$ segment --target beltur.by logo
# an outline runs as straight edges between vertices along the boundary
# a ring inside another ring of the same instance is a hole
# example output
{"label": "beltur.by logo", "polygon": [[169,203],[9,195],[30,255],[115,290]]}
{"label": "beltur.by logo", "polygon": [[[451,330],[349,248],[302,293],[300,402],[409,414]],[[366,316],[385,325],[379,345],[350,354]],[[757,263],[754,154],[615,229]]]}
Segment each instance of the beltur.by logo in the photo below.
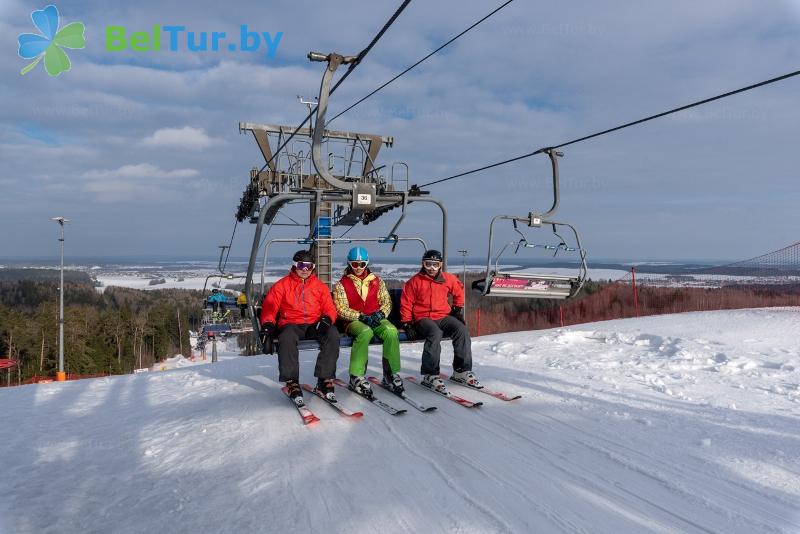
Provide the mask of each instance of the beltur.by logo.
{"label": "beltur.by logo", "polygon": [[150,31],[136,31],[131,33],[123,26],[106,26],[105,31],[105,47],[107,51],[114,52],[128,50],[139,52],[162,52],[162,30],[167,34],[163,40],[169,51],[174,52],[185,50],[193,52],[217,52],[224,48],[230,51],[257,52],[263,45],[266,57],[270,59],[274,57],[284,32],[277,32],[273,35],[269,32],[262,32],[250,31],[246,24],[239,25],[238,42],[229,42],[223,47],[224,42],[227,37],[227,32],[187,31],[186,26],[180,25],[162,26],[157,24],[152,26]]}
{"label": "beltur.by logo", "polygon": [[25,33],[18,35],[18,55],[25,59],[36,59],[34,61],[22,69],[20,73],[22,76],[31,70],[43,59],[46,72],[54,77],[71,69],[71,63],[63,48],[74,49],[83,49],[85,45],[85,28],[82,22],[75,22],[68,24],[59,30],[59,14],[55,5],[48,5],[44,9],[32,11],[31,17],[34,24],[41,34]]}

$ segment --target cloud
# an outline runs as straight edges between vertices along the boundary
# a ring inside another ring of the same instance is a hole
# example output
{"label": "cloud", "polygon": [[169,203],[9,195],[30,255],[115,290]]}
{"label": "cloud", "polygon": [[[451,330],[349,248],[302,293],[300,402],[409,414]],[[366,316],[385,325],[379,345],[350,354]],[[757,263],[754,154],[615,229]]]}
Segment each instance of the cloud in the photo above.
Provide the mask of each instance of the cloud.
{"label": "cloud", "polygon": [[182,128],[164,128],[156,130],[151,136],[145,138],[142,142],[145,146],[156,147],[164,147],[179,148],[191,150],[200,150],[212,146],[213,144],[222,141],[213,139],[206,134],[204,128],[195,128],[186,126]]}
{"label": "cloud", "polygon": [[192,169],[179,169],[168,171],[147,163],[125,165],[114,170],[91,170],[83,174],[83,177],[91,180],[97,179],[112,178],[116,179],[123,178],[136,178],[167,179],[190,178],[198,175],[199,171]]}
{"label": "cloud", "polygon": [[110,196],[133,194],[153,194],[158,192],[156,188],[151,185],[144,185],[133,182],[120,180],[111,180],[103,182],[91,182],[86,184],[83,188],[85,192],[94,193],[105,196]]}
{"label": "cloud", "polygon": [[81,176],[87,180],[81,188],[83,192],[95,195],[95,200],[104,203],[122,202],[139,203],[143,197],[153,199],[167,196],[175,192],[177,186],[184,186],[183,179],[193,178],[199,175],[199,171],[192,169],[184,169],[166,170],[148,163],[125,165],[116,169],[91,170]]}

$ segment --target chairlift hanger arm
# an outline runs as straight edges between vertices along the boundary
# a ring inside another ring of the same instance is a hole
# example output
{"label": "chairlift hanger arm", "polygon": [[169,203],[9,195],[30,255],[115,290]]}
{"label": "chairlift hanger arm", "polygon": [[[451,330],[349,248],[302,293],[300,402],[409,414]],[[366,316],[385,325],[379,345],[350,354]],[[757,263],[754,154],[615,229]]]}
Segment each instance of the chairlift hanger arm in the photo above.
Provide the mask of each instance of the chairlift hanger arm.
{"label": "chairlift hanger arm", "polygon": [[224,271],[222,263],[224,254],[225,254],[226,249],[228,249],[231,247],[228,245],[220,245],[219,248],[221,249],[218,264],[218,269],[220,273],[225,274]]}
{"label": "chairlift hanger arm", "polygon": [[320,177],[333,187],[337,189],[352,190],[352,184],[334,177],[322,160],[321,151],[322,138],[325,130],[325,117],[327,110],[330,92],[330,86],[333,75],[340,65],[354,62],[357,56],[343,56],[333,53],[327,55],[316,52],[309,52],[308,57],[311,61],[328,63],[321,82],[316,113],[316,121],[313,129],[312,160],[315,168]]}
{"label": "chairlift hanger arm", "polygon": [[[550,159],[552,172],[553,190],[553,203],[549,210],[543,213],[529,212],[528,216],[524,217],[508,215],[497,216],[492,221],[492,226],[497,219],[509,219],[513,221],[514,229],[522,236],[517,227],[517,222],[523,222],[531,227],[539,227],[543,224],[552,224],[545,219],[555,214],[560,204],[560,176],[558,162],[558,158],[563,156],[563,152],[559,152],[554,149],[544,149]],[[491,248],[488,255],[491,256]]]}
{"label": "chairlift hanger arm", "polygon": [[560,202],[560,179],[558,161],[558,157],[563,157],[563,152],[556,151],[555,149],[546,149],[545,152],[548,156],[551,163],[553,186],[553,203],[550,209],[541,215],[541,218],[551,217],[558,209]]}

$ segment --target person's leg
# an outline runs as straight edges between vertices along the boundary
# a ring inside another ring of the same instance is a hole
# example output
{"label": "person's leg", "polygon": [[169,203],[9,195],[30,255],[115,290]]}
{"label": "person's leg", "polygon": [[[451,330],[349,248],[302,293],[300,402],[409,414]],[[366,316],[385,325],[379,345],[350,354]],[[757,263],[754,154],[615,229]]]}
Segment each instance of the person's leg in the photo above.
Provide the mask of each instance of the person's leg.
{"label": "person's leg", "polygon": [[[384,375],[389,376],[399,373],[401,369],[399,340],[397,328],[387,319],[383,319],[373,332],[383,341],[382,350]],[[389,373],[387,373],[387,366]]]}
{"label": "person's leg", "polygon": [[471,340],[468,329],[463,323],[454,317],[447,316],[437,322],[446,336],[451,337],[454,350],[453,368],[454,372],[472,371]]}
{"label": "person's leg", "polygon": [[373,336],[373,331],[369,326],[359,321],[352,321],[347,328],[347,334],[353,337],[349,367],[349,374],[352,376],[365,376],[368,359],[368,350],[369,344]]}
{"label": "person's leg", "polygon": [[426,318],[419,321],[415,325],[418,335],[425,340],[422,357],[421,370],[421,375],[439,374],[439,368],[441,348],[442,331],[434,321]]}
{"label": "person's leg", "polygon": [[298,345],[298,341],[304,333],[305,325],[288,324],[281,328],[278,334],[279,347],[278,351],[279,369],[279,381],[284,382],[288,380],[299,381]]}
{"label": "person's leg", "polygon": [[[316,362],[314,376],[320,379],[330,379],[335,378],[337,362],[340,348],[339,343],[340,336],[339,332],[335,326],[331,326],[323,337],[319,340],[320,350]],[[311,331],[311,326],[307,328]]]}

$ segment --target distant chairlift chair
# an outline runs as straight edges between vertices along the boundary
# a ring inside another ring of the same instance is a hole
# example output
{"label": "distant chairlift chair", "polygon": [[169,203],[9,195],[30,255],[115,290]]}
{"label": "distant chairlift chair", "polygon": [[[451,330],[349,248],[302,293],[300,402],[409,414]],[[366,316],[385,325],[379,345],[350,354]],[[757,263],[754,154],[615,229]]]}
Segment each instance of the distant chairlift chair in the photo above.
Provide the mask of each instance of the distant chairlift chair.
{"label": "distant chairlift chair", "polygon": [[[588,270],[586,260],[586,253],[582,248],[577,230],[571,224],[545,219],[556,212],[559,202],[559,178],[557,157],[563,155],[549,148],[546,152],[550,158],[553,171],[553,181],[554,201],[551,209],[541,215],[531,212],[526,216],[499,215],[493,218],[490,225],[489,248],[485,278],[473,282],[472,287],[484,296],[493,296],[556,299],[565,299],[575,296],[581,289],[587,277]],[[525,272],[501,271],[499,263],[505,251],[511,246],[515,246],[515,255],[522,248],[541,248],[554,251],[554,257],[559,251],[578,253],[579,257],[578,273],[573,276]],[[514,230],[522,236],[518,241],[507,243],[497,255],[492,270],[492,249],[494,226],[495,222],[502,219],[512,220]],[[552,225],[553,234],[559,239],[558,244],[552,245],[531,244],[518,228],[517,222],[523,222],[533,228],[540,228],[544,225]],[[569,246],[564,238],[556,231],[559,226],[566,226],[573,232],[575,246]]]}

